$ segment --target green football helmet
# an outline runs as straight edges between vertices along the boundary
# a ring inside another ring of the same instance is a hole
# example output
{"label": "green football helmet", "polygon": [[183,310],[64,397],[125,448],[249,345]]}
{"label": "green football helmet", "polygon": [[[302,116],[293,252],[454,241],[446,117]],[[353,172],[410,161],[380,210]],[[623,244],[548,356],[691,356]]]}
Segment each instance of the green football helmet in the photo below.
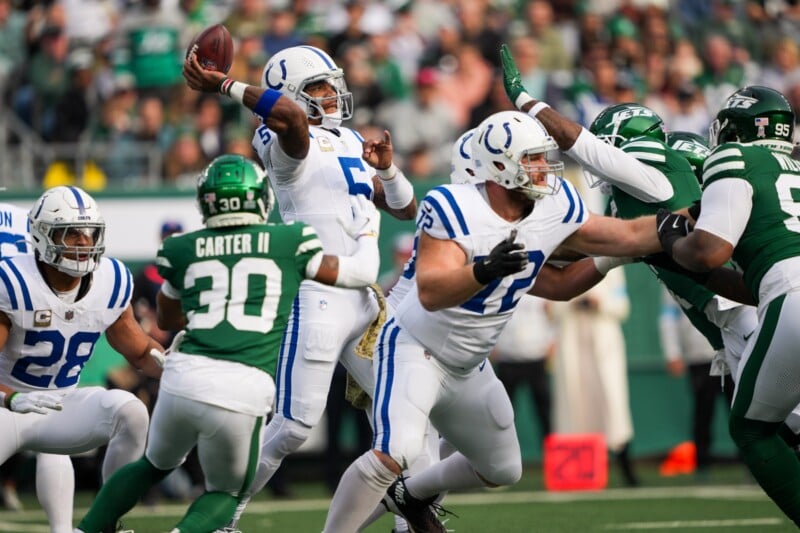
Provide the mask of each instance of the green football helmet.
{"label": "green football helmet", "polygon": [[198,178],[197,187],[197,202],[202,215],[204,224],[209,228],[246,225],[264,223],[273,204],[273,197],[263,169],[256,163],[240,155],[223,155],[214,159],[203,171]]}
{"label": "green football helmet", "polygon": [[690,164],[699,182],[702,183],[702,173],[703,165],[710,152],[706,139],[700,135],[691,132],[683,131],[675,131],[666,133],[666,141],[669,146],[681,154]]}
{"label": "green football helmet", "polygon": [[783,153],[791,153],[793,148],[794,113],[790,104],[783,94],[773,89],[762,86],[748,86],[733,93],[726,101],[709,128],[709,139],[711,149],[726,142],[758,144]]}
{"label": "green football helmet", "polygon": [[652,110],[642,105],[635,103],[623,103],[610,106],[603,110],[595,119],[589,127],[589,131],[596,136],[617,147],[631,138],[645,136],[665,141],[665,132],[663,120]]}

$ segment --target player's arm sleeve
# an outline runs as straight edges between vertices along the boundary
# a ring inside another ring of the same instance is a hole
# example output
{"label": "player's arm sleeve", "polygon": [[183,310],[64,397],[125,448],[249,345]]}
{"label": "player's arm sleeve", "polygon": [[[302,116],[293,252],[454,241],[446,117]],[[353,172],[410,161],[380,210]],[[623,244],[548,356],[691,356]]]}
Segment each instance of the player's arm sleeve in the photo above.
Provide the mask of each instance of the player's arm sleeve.
{"label": "player's arm sleeve", "polygon": [[753,189],[748,181],[738,178],[722,178],[709,183],[702,193],[702,209],[694,230],[703,230],[725,240],[735,246],[743,234],[752,210],[752,199]]}
{"label": "player's arm sleeve", "polygon": [[[367,286],[376,282],[379,270],[380,256],[377,240],[377,235],[363,235],[358,238],[356,251],[351,256],[333,256],[325,254],[320,247],[305,263],[305,278],[345,288],[358,288]],[[330,273],[336,272],[335,279],[331,273],[318,278],[322,267]]]}
{"label": "player's arm sleeve", "polygon": [[173,237],[167,237],[160,245],[157,253],[155,262],[158,274],[166,281],[174,282],[174,277],[176,273],[175,265],[172,258],[175,257],[173,242],[174,243]]}
{"label": "player's arm sleeve", "polygon": [[673,188],[667,177],[659,170],[643,163],[632,155],[599,139],[583,127],[581,132],[574,144],[566,153],[574,159],[585,169],[595,174],[604,180],[616,186],[633,197],[645,202],[662,202],[673,196]]}
{"label": "player's arm sleeve", "polygon": [[291,183],[295,182],[302,177],[306,164],[307,159],[296,159],[286,154],[277,139],[277,135],[265,126],[261,125],[254,133],[252,144],[264,167],[267,168],[271,178],[278,184]]}

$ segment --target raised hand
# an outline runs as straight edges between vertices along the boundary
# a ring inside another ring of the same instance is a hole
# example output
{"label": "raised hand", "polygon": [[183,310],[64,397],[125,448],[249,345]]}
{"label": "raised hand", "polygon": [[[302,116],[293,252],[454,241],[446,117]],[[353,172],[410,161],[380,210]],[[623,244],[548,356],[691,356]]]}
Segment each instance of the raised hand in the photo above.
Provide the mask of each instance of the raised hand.
{"label": "raised hand", "polygon": [[523,94],[527,96],[527,102],[531,99],[522,83],[521,75],[518,69],[507,45],[503,44],[500,51],[501,60],[503,72],[503,80],[505,91],[512,103],[519,108],[522,106],[517,103],[519,97]]}
{"label": "raised hand", "polygon": [[487,256],[473,264],[473,274],[478,282],[485,285],[495,279],[501,278],[521,271],[525,269],[528,263],[528,256],[523,250],[523,244],[514,242],[517,232],[515,228],[508,237],[496,245]]}
{"label": "raised hand", "polygon": [[203,92],[218,92],[222,81],[227,78],[225,74],[217,71],[203,69],[197,59],[196,50],[197,45],[194,45],[193,49],[188,53],[184,61],[182,73],[189,87],[195,90]]}
{"label": "raised hand", "polygon": [[362,144],[362,158],[371,166],[376,169],[381,170],[387,169],[392,165],[393,155],[393,148],[390,134],[388,130],[384,130],[384,139],[377,139],[365,140]]}

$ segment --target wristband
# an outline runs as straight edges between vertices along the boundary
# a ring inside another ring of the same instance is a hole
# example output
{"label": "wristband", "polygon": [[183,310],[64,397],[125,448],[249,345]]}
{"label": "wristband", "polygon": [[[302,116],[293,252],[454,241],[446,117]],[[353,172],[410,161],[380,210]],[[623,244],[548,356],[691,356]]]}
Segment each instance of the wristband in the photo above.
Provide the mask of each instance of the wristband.
{"label": "wristband", "polygon": [[279,91],[272,89],[266,89],[262,94],[252,110],[256,114],[265,119],[269,116],[273,107],[281,96]]}
{"label": "wristband", "polygon": [[622,265],[631,263],[634,258],[622,257],[616,257],[596,256],[592,258],[596,270],[604,276],[612,269]]}
{"label": "wristband", "polygon": [[550,105],[545,102],[539,101],[532,107],[528,111],[528,115],[535,118],[537,114],[541,111],[546,108],[550,108]]}
{"label": "wristband", "polygon": [[376,169],[376,174],[381,180],[386,181],[392,180],[397,174],[398,168],[393,162],[388,168],[384,169]]}
{"label": "wristband", "polygon": [[[394,164],[388,169],[382,170],[377,170],[376,173],[381,181],[384,189],[385,199],[388,206],[393,209],[402,209],[409,205],[414,199],[414,191],[413,186],[403,173]],[[393,176],[390,178],[384,178],[381,173]]]}
{"label": "wristband", "polygon": [[10,410],[11,410],[11,404],[13,400],[14,397],[18,394],[20,394],[18,392],[14,392],[9,395],[4,397],[4,403],[6,408]]}
{"label": "wristband", "polygon": [[519,95],[516,99],[514,104],[518,109],[522,109],[523,106],[530,102],[536,100],[527,93],[523,91]]}
{"label": "wristband", "polygon": [[219,92],[224,95],[228,96],[235,101],[243,105],[244,94],[247,86],[248,85],[226,77],[221,83],[219,88]]}

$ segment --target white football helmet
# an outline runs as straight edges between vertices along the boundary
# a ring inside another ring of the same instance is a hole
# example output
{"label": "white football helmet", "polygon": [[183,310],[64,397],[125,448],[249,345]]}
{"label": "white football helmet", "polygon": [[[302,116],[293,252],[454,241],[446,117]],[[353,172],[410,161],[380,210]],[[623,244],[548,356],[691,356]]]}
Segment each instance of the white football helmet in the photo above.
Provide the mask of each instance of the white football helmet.
{"label": "white football helmet", "polygon": [[472,156],[477,181],[493,181],[508,189],[519,189],[529,198],[533,200],[541,199],[545,195],[555,194],[560,189],[564,166],[563,162],[547,159],[541,161],[526,163],[522,161],[527,155],[542,154],[558,148],[556,141],[550,136],[539,121],[525,113],[517,111],[502,111],[489,116],[477,127],[472,139]]}
{"label": "white football helmet", "polygon": [[[105,222],[98,210],[97,204],[92,197],[80,188],[72,186],[58,186],[48,190],[37,200],[29,214],[30,231],[37,257],[41,261],[73,277],[81,277],[95,270],[99,265],[100,259],[105,250],[104,242]],[[70,246],[64,243],[64,238],[68,232],[81,232],[92,240],[92,246]]]}
{"label": "white football helmet", "polygon": [[[262,74],[262,87],[276,90],[299,104],[306,112],[309,119],[322,119],[322,125],[328,127],[338,127],[342,121],[351,118],[353,110],[352,93],[347,90],[343,72],[327,53],[313,46],[302,45],[284,49],[272,56],[266,64]],[[324,80],[336,90],[336,96],[325,98],[315,98],[304,92],[307,85]],[[337,110],[333,113],[324,113],[323,102],[330,98],[336,98]]]}
{"label": "white football helmet", "polygon": [[451,183],[479,183],[475,176],[475,172],[472,157],[472,145],[471,140],[475,132],[474,128],[463,133],[453,144],[451,156],[451,172],[450,177]]}

